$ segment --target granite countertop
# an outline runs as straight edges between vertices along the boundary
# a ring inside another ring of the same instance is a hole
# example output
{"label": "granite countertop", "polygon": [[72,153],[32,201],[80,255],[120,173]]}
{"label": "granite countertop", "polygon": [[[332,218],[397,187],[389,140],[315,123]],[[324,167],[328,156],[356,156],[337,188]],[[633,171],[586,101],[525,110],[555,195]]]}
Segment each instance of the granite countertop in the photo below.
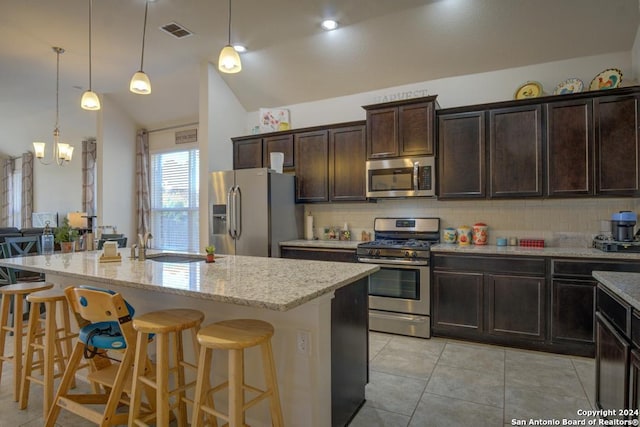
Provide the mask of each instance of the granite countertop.
{"label": "granite countertop", "polygon": [[615,293],[637,310],[640,310],[640,273],[617,272],[599,271],[594,271],[592,274],[594,278],[604,285],[608,289]]}
{"label": "granite countertop", "polygon": [[280,246],[282,246],[316,248],[349,249],[355,250],[358,244],[363,243],[362,241],[348,240],[350,241],[330,240],[306,240],[301,239],[297,240],[284,241],[279,243]]}
{"label": "granite countertop", "polygon": [[[123,260],[117,262],[103,263],[99,262],[101,251],[82,252],[0,259],[0,266],[58,275],[76,279],[80,285],[83,279],[90,281],[125,286],[159,292],[182,295],[228,303],[280,311],[287,311],[375,272],[380,267],[370,264],[348,263],[224,255],[216,256],[216,263],[205,263],[201,254],[203,261],[180,263],[132,260],[128,257],[128,249],[119,251]],[[149,251],[150,256],[155,252]]]}
{"label": "granite countertop", "polygon": [[640,260],[640,253],[622,252],[605,252],[598,249],[587,247],[548,247],[540,248],[513,246],[477,245],[462,246],[455,244],[438,244],[431,247],[432,253],[455,253],[475,255],[490,255],[494,254],[499,255],[530,256],[553,257],[615,259],[620,260]]}

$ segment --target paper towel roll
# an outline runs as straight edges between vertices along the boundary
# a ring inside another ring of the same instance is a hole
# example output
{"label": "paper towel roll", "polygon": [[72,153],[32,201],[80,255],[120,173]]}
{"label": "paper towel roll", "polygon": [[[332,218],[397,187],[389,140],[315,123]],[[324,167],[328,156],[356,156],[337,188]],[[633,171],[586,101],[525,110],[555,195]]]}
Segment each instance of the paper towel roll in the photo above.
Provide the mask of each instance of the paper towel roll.
{"label": "paper towel roll", "polygon": [[307,217],[306,215],[305,230],[305,239],[308,240],[313,240],[313,216],[309,215]]}

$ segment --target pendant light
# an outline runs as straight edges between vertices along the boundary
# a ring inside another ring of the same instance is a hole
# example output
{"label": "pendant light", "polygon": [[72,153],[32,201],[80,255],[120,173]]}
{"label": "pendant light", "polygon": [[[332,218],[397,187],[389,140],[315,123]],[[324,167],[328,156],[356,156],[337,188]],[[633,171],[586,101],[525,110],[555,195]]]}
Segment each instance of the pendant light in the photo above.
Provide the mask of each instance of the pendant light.
{"label": "pendant light", "polygon": [[52,158],[48,161],[44,161],[45,153],[46,143],[42,142],[33,142],[34,149],[36,158],[44,165],[48,165],[54,162],[60,166],[63,166],[72,160],[72,158],[74,147],[68,144],[59,142],[60,131],[59,128],[59,69],[60,55],[64,53],[64,49],[59,47],[53,47],[52,50],[57,54],[56,95],[56,116],[55,127],[53,133],[53,141]]}
{"label": "pendant light", "polygon": [[134,93],[139,94],[145,95],[151,93],[151,86],[150,81],[147,75],[143,72],[144,51],[146,31],[149,0],[145,0],[145,10],[143,30],[142,46],[141,61],[140,70],[135,73],[132,78],[130,84],[130,91]]}
{"label": "pendant light", "polygon": [[101,108],[99,99],[96,93],[92,91],[92,6],[93,0],[89,0],[89,89],[83,93],[81,100],[81,107],[86,110],[98,110]]}
{"label": "pendant light", "polygon": [[240,59],[239,55],[236,51],[231,44],[231,0],[229,0],[228,29],[228,43],[222,50],[219,56],[218,65],[219,71],[226,73],[236,73],[240,72],[242,68]]}

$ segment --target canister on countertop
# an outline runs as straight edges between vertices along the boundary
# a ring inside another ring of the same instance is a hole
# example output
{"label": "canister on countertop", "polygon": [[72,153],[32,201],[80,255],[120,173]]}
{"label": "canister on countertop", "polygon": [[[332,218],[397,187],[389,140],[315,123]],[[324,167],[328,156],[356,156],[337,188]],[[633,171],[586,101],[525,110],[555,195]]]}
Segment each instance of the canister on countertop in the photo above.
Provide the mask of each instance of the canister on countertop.
{"label": "canister on countertop", "polygon": [[473,243],[476,245],[487,245],[488,239],[488,226],[483,223],[476,223],[473,227]]}
{"label": "canister on countertop", "polygon": [[472,230],[469,226],[465,225],[461,225],[457,230],[458,238],[458,244],[462,246],[470,245],[472,240]]}
{"label": "canister on countertop", "polygon": [[446,243],[451,244],[456,243],[457,239],[457,233],[455,229],[451,227],[448,227],[443,230],[443,242]]}

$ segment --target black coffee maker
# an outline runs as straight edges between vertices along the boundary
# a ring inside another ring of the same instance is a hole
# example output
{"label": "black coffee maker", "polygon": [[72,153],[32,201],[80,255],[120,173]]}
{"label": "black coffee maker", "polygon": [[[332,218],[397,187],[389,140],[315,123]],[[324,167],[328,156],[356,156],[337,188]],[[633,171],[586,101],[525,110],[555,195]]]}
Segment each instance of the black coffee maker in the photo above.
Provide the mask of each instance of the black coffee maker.
{"label": "black coffee maker", "polygon": [[629,242],[634,240],[634,228],[637,221],[637,217],[636,213],[629,211],[620,211],[620,212],[612,214],[611,221],[611,229],[614,241]]}

